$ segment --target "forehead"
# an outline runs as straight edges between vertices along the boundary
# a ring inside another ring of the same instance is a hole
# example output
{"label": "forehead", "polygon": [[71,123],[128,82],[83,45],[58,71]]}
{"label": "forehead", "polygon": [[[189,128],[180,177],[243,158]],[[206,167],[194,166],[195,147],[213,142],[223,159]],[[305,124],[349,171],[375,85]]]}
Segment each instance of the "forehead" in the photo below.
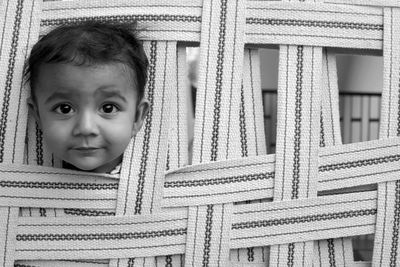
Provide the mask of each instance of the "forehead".
{"label": "forehead", "polygon": [[86,66],[87,65],[79,66],[71,64],[57,63],[41,64],[38,74],[35,92],[36,96],[49,94],[56,91],[59,91],[75,93],[90,93],[100,88],[106,89],[107,88],[120,90],[122,92],[135,91],[134,72],[128,67],[121,63],[101,64]]}

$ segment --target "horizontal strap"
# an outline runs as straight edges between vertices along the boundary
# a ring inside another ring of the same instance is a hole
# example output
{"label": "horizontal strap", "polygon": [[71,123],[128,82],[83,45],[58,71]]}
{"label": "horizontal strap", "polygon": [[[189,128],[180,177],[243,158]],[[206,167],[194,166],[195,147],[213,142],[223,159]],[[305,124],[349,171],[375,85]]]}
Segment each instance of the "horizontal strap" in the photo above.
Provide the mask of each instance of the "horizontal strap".
{"label": "horizontal strap", "polygon": [[152,1],[139,2],[131,1],[122,0],[118,1],[74,1],[45,3],[42,14],[41,21],[41,34],[44,34],[53,28],[59,25],[73,24],[91,20],[108,21],[129,23],[137,20],[141,34],[145,40],[165,40],[188,41],[199,41],[200,37],[201,14],[202,8],[200,1],[162,1],[163,3]]}
{"label": "horizontal strap", "polygon": [[[170,171],[166,175],[166,180],[164,184],[164,197],[162,201],[162,207],[172,207],[226,203],[272,197],[275,172],[275,155],[263,155],[265,156],[252,157],[194,165]],[[95,174],[38,166],[0,164],[0,198],[5,205],[28,207],[98,208],[115,208],[116,192],[118,184],[111,176]],[[377,140],[320,149],[319,158],[319,173],[320,177],[318,191],[322,191],[377,183],[397,180],[400,174],[399,155],[400,139],[396,137],[382,140]],[[27,174],[21,177],[21,173]],[[77,178],[72,177],[79,174]],[[72,187],[76,189],[71,192]]]}
{"label": "horizontal strap", "polygon": [[400,139],[397,137],[380,140],[375,140],[366,142],[343,145],[320,150],[319,167],[319,184],[318,191],[371,184],[375,184],[381,182],[397,180],[400,173]]}
{"label": "horizontal strap", "polygon": [[322,239],[367,234],[373,233],[375,228],[375,222],[377,210],[377,196],[376,192],[367,192],[363,193],[344,194],[339,197],[333,196],[304,199],[293,201],[285,201],[266,203],[243,205],[237,207],[234,212],[231,235],[231,248],[236,248],[250,246],[261,246]]}
{"label": "horizontal strap", "polygon": [[195,165],[183,168],[167,173],[164,188],[164,193],[163,206],[184,206],[208,204],[225,203],[254,199],[258,199],[272,197],[273,189],[274,175],[275,155],[264,155],[264,156],[222,161],[211,163]]}
{"label": "horizontal strap", "polygon": [[285,44],[318,46],[339,47],[366,49],[382,49],[383,27],[383,12],[381,8],[361,7],[355,7],[335,5],[308,3],[289,3],[261,1],[250,1],[247,6],[246,25],[246,43],[252,43],[263,44],[267,43],[274,44]]}
{"label": "horizontal strap", "polygon": [[48,207],[71,208],[94,208],[115,209],[117,191],[118,187],[118,180],[110,175],[76,171],[48,167],[11,164],[0,164],[0,198],[2,205],[18,206],[19,207]]}
{"label": "horizontal strap", "polygon": [[181,212],[165,213],[157,215],[146,215],[126,217],[78,218],[20,218],[17,229],[16,242],[16,258],[21,260],[28,259],[60,259],[117,258],[138,257],[177,254],[184,252],[187,228],[187,212]]}
{"label": "horizontal strap", "polygon": [[[183,253],[186,245],[187,226],[188,222],[187,211],[181,212],[166,212],[156,215],[144,215],[121,217],[59,218],[45,218],[19,217],[16,239],[16,259],[68,259],[134,257],[152,256]],[[342,194],[339,200],[336,196],[330,196],[290,201],[241,205],[234,205],[233,210],[231,238],[231,248],[236,248],[271,245],[320,239],[367,234],[374,232],[377,208],[377,192]]]}
{"label": "horizontal strap", "polygon": [[325,3],[339,4],[350,5],[371,6],[386,7],[400,7],[400,2],[397,0],[324,0]]}

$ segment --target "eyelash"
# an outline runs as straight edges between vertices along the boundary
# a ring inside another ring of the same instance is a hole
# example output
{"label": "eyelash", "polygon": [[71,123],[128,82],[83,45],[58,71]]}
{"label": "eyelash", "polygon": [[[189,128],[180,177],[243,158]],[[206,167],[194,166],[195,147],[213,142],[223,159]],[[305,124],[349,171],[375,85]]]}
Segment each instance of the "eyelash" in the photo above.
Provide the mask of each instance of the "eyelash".
{"label": "eyelash", "polygon": [[[57,105],[53,108],[53,111],[61,115],[67,115],[74,111],[74,109],[71,104],[66,103],[62,103]],[[119,106],[113,103],[104,103],[106,104],[102,104],[100,108],[100,111],[105,114],[112,114],[117,112],[121,110]],[[110,112],[106,112],[104,109],[107,107],[111,107],[112,109],[112,111]],[[64,108],[67,107],[70,109],[66,112],[62,112],[61,108]]]}

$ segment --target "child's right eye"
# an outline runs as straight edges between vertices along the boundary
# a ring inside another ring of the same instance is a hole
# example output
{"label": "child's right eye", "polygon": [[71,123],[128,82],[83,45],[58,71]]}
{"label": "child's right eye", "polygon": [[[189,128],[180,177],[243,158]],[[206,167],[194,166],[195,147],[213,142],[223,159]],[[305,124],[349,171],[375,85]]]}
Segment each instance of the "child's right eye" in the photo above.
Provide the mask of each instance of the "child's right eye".
{"label": "child's right eye", "polygon": [[59,105],[53,110],[57,113],[65,115],[66,114],[70,114],[73,110],[72,106],[68,104],[61,104]]}

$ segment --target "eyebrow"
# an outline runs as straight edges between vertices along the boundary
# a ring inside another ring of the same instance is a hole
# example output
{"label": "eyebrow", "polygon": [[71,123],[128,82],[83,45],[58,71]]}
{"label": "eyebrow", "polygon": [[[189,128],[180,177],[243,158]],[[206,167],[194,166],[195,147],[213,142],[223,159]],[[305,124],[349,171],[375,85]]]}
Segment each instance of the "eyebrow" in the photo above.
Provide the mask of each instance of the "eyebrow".
{"label": "eyebrow", "polygon": [[105,96],[107,98],[116,97],[120,99],[124,102],[127,103],[127,99],[117,90],[109,89],[113,87],[108,86],[104,86],[99,88],[98,88],[95,93],[95,95],[100,94],[101,96]]}
{"label": "eyebrow", "polygon": [[56,92],[51,95],[45,100],[45,104],[47,104],[52,101],[56,99],[69,99],[71,98],[71,94],[70,92],[66,92],[58,91]]}

